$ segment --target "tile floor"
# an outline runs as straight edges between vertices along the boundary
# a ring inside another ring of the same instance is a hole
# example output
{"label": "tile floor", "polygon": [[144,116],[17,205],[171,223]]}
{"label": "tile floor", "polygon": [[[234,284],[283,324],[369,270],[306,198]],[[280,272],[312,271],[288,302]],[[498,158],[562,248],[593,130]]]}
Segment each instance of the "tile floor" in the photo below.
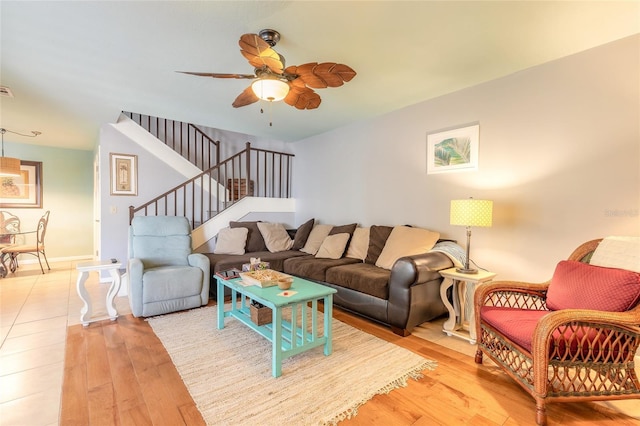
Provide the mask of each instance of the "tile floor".
{"label": "tile floor", "polygon": [[[52,270],[42,274],[37,263],[21,265],[18,271],[0,280],[0,426],[25,426],[58,425],[64,365],[66,331],[68,326],[80,323],[80,310],[83,304],[76,291],[77,272],[75,268],[77,263],[89,260],[85,260],[50,263]],[[91,297],[95,317],[106,316],[105,297],[110,284],[99,282],[98,274],[92,271],[85,285]],[[116,304],[119,314],[130,313],[127,297],[117,297]]]}
{"label": "tile floor", "polygon": [[[76,291],[77,270],[76,264],[87,260],[51,263],[51,271],[42,274],[37,264],[22,265],[16,273],[0,280],[0,426],[39,426],[58,425],[64,365],[66,330],[68,326],[80,323],[80,310],[83,304]],[[461,339],[442,334],[443,319],[421,325],[414,333],[422,338],[471,356],[475,353],[475,346]],[[110,283],[100,283],[98,273],[92,272],[85,285],[91,297],[95,317],[106,316],[105,298]],[[640,419],[640,403],[636,400],[607,403],[624,413]],[[130,310],[127,297],[116,297],[116,304],[119,314],[129,314]]]}

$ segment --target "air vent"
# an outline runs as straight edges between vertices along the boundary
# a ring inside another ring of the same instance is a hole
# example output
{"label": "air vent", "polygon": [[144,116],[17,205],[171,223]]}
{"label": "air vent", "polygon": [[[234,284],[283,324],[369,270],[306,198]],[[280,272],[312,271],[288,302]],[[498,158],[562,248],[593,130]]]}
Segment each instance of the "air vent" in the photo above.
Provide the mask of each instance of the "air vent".
{"label": "air vent", "polygon": [[13,98],[14,96],[10,88],[4,86],[0,86],[0,96],[9,97]]}

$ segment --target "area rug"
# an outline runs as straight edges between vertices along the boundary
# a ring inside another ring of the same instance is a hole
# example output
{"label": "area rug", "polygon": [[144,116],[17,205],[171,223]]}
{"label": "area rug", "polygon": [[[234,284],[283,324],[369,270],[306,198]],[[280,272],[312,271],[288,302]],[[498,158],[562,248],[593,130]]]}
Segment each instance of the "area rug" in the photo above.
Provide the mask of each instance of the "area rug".
{"label": "area rug", "polygon": [[272,378],[271,361],[271,345],[267,340],[233,318],[226,318],[224,330],[216,329],[216,307],[206,307],[190,311],[151,318],[148,322],[165,347],[207,424],[212,425],[280,425],[284,424],[307,425],[332,425],[357,414],[357,408],[377,394],[387,393],[395,388],[407,385],[407,380],[421,378],[423,371],[436,369],[436,363],[334,319],[333,324],[333,353],[326,357],[321,346],[284,360],[282,366],[282,377]]}

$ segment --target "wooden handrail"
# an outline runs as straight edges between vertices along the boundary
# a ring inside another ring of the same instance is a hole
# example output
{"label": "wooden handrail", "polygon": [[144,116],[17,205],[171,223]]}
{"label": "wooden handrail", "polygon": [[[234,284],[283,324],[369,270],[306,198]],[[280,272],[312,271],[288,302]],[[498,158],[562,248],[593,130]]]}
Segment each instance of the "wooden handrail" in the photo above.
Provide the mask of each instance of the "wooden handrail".
{"label": "wooden handrail", "polygon": [[129,219],[130,223],[136,215],[153,215],[184,216],[189,219],[194,229],[246,196],[281,198],[292,198],[291,186],[292,164],[293,154],[254,148],[247,142],[244,150],[209,168],[198,175],[171,189],[138,207],[129,206]]}
{"label": "wooden handrail", "polygon": [[121,112],[128,117],[193,164],[201,170],[206,170],[218,164],[220,157],[220,142],[214,140],[193,124],[124,111]]}

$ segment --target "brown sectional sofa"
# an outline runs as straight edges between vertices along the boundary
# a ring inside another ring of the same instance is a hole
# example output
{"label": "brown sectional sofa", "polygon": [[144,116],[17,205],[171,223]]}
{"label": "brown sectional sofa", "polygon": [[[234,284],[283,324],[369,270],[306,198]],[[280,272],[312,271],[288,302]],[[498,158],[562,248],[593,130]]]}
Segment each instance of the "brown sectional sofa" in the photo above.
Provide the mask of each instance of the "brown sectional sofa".
{"label": "brown sectional sofa", "polygon": [[[205,253],[210,259],[212,273],[233,268],[240,268],[252,258],[258,258],[269,263],[272,269],[314,281],[335,288],[334,304],[344,309],[388,326],[397,334],[405,336],[417,325],[447,313],[439,292],[442,277],[438,271],[455,266],[451,257],[441,251],[431,250],[398,258],[389,269],[375,266],[394,227],[388,226],[372,226],[367,229],[369,233],[365,258],[349,257],[350,248],[336,258],[321,258],[300,250],[306,248],[306,243],[313,228],[313,219],[294,231],[289,231],[294,243],[289,250],[273,252],[266,249],[256,222],[231,222],[230,227],[246,227],[248,231],[245,254],[223,254]],[[347,233],[352,237],[356,224],[332,228],[333,235]],[[435,248],[442,244],[455,244],[439,241]],[[350,244],[356,244],[356,239],[352,238]],[[455,245],[462,254],[463,249]],[[211,286],[214,292],[216,286]]]}

